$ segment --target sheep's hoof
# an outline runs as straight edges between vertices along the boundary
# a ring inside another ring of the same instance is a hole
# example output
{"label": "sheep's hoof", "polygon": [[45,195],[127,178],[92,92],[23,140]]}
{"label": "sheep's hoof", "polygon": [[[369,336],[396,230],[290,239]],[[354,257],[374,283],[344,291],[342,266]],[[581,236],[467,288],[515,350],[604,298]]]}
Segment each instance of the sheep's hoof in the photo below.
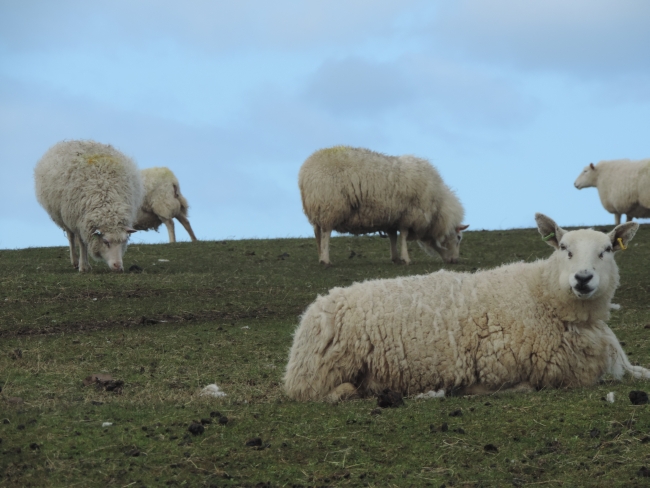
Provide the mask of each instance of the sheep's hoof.
{"label": "sheep's hoof", "polygon": [[328,269],[328,268],[332,267],[332,264],[328,262],[320,261],[319,265],[320,264],[323,265],[324,269]]}
{"label": "sheep's hoof", "polygon": [[396,259],[392,259],[392,262],[397,265],[402,265],[407,263],[403,260],[398,258],[394,258]]}

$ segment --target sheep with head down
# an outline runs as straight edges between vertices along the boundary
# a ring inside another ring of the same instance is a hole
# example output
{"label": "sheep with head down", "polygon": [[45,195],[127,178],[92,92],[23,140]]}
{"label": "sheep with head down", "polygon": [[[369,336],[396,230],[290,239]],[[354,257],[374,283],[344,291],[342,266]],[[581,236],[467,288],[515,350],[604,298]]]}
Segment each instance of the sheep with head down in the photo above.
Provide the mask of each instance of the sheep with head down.
{"label": "sheep with head down", "polygon": [[284,379],[285,391],[296,400],[333,401],[376,393],[386,388],[408,394],[441,390],[469,394],[511,389],[527,390],[549,387],[575,387],[595,384],[606,373],[620,379],[626,370],[637,378],[650,379],[650,370],[630,364],[615,335],[607,325],[612,299],[620,280],[614,254],[628,245],[639,225],[631,222],[620,225],[608,234],[589,229],[566,231],[545,215],[536,214],[539,232],[556,251],[548,258],[529,263],[520,262],[474,273],[460,273],[443,270],[428,275],[366,281],[346,288],[333,288],[327,295],[318,297],[306,310],[296,331]]}
{"label": "sheep with head down", "polygon": [[621,216],[626,214],[626,220],[630,221],[634,218],[650,218],[650,159],[634,161],[627,159],[620,160],[602,161],[595,165],[591,163],[585,167],[576,180],[574,186],[578,189],[597,187],[600,199],[605,210],[615,215],[615,225],[620,224]]}
{"label": "sheep with head down", "polygon": [[[336,146],[314,152],[303,164],[299,173],[299,184],[304,212],[314,229],[320,262],[330,266],[329,243],[332,231],[356,234],[383,232],[389,234],[392,262],[410,264],[407,246],[407,240],[418,240],[422,248],[430,255],[438,254],[448,263],[457,263],[462,232],[468,225],[462,225],[464,210],[456,195],[443,181],[436,169],[426,160],[412,156],[389,156],[365,149],[345,146]],[[397,250],[398,231],[401,250],[399,256]]]}
{"label": "sheep with head down", "polygon": [[176,243],[175,227],[173,219],[175,218],[181,223],[188,233],[192,242],[197,242],[196,237],[188,219],[188,212],[189,206],[187,200],[181,193],[178,180],[172,171],[165,167],[155,167],[142,170],[141,173],[145,190],[145,196],[134,226],[136,230],[148,230],[153,229],[157,231],[159,226],[164,223],[167,229],[170,243]]}
{"label": "sheep with head down", "polygon": [[71,140],[59,142],[47,151],[38,163],[34,173],[37,199],[55,223],[66,232],[69,241],[71,264],[81,272],[91,271],[88,253],[95,259],[105,261],[111,271],[123,271],[123,255],[126,249],[129,237],[136,230],[132,227],[143,198],[144,191],[140,174],[132,160],[111,146],[88,140]]}

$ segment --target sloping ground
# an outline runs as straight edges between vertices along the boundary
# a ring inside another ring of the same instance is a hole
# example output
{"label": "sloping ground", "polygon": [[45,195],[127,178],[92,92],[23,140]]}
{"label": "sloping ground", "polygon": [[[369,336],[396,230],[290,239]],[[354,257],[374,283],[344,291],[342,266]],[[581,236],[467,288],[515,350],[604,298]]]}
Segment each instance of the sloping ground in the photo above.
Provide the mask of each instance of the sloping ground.
{"label": "sloping ground", "polygon": [[[650,384],[640,382],[604,383],[587,389],[543,391],[532,394],[421,400],[407,399],[404,407],[375,411],[377,400],[367,399],[336,405],[294,403],[283,396],[279,385],[299,313],[320,293],[361,280],[432,272],[443,267],[467,272],[517,260],[533,260],[551,254],[535,229],[465,233],[459,266],[443,265],[411,245],[412,267],[391,264],[388,240],[377,237],[336,237],[332,242],[333,269],[319,267],[313,239],[254,240],[130,246],[125,257],[125,268],[138,265],[143,271],[114,275],[97,262],[91,274],[81,275],[71,268],[66,247],[0,251],[0,486],[400,486],[523,486],[529,484],[576,486],[645,486],[650,468],[650,405],[633,406],[627,397],[630,390],[650,390]],[[650,229],[643,225],[629,249],[617,256],[623,280],[615,301],[622,306],[610,322],[633,361],[650,367]],[[84,377],[105,373],[124,384],[110,392],[100,385],[82,386]],[[204,385],[215,382],[229,395],[221,399],[207,399],[197,394]],[[204,419],[204,432],[193,435],[187,427]],[[614,404],[602,400],[611,390],[617,395]]]}

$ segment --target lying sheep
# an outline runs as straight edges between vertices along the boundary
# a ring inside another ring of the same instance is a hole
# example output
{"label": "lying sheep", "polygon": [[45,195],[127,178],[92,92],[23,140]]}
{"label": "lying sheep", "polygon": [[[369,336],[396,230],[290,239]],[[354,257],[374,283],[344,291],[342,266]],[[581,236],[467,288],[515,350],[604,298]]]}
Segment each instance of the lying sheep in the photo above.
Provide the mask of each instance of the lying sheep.
{"label": "lying sheep", "polygon": [[[444,183],[435,168],[426,160],[410,156],[388,156],[365,149],[340,146],[316,151],[303,164],[299,173],[299,184],[304,212],[314,228],[320,262],[329,266],[329,240],[333,230],[343,233],[362,234],[376,232],[386,232],[390,238],[392,262],[410,263],[406,240],[419,240],[422,247],[430,256],[437,252],[446,262],[454,263],[458,261],[461,232],[469,226],[461,225],[464,215],[464,209],[456,196]],[[401,253],[399,257],[397,251],[397,235],[399,231]]]}
{"label": "lying sheep", "polygon": [[69,242],[71,263],[82,272],[90,271],[88,250],[94,259],[105,261],[112,271],[123,271],[123,257],[130,233],[137,232],[132,226],[143,199],[144,190],[140,174],[132,160],[112,147],[92,141],[74,140],[59,142],[48,150],[38,163],[34,172],[37,199],[57,225],[66,231]]}
{"label": "lying sheep", "polygon": [[387,388],[409,395],[442,389],[463,394],[487,393],[499,390],[592,385],[607,372],[620,379],[626,370],[637,378],[650,378],[650,370],[631,365],[614,334],[607,325],[611,301],[619,282],[619,271],[613,256],[615,252],[626,247],[638,228],[638,223],[631,222],[620,225],[608,234],[588,229],[566,232],[547,216],[536,214],[539,231],[556,250],[549,258],[529,263],[520,262],[470,274],[443,270],[428,275],[368,281],[345,288],[334,288],[325,296],[320,296],[307,309],[295,334],[284,379],[287,395],[298,400],[332,401],[375,393]]}
{"label": "lying sheep", "polygon": [[173,218],[178,219],[190,236],[193,243],[197,240],[187,217],[188,205],[187,201],[181,193],[179,183],[172,171],[165,167],[153,167],[141,171],[142,178],[144,183],[145,195],[143,203],[139,211],[134,228],[138,230],[156,230],[163,222],[167,228],[169,236],[169,242],[176,242]]}
{"label": "lying sheep", "polygon": [[624,160],[601,161],[596,166],[592,163],[585,167],[574,183],[575,187],[579,189],[591,187],[597,187],[602,205],[610,213],[615,214],[615,223],[619,226],[622,214],[626,214],[627,221],[631,221],[634,217],[639,218],[650,218],[650,159],[636,161]]}

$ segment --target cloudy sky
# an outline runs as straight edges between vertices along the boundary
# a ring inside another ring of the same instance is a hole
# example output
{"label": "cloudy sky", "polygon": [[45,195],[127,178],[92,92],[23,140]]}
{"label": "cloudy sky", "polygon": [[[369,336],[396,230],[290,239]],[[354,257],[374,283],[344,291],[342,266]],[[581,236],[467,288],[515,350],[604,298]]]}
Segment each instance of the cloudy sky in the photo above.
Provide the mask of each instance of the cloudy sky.
{"label": "cloudy sky", "polygon": [[[650,3],[646,0],[465,0],[331,0],[325,1],[119,0],[96,2],[76,0],[0,0],[0,245],[0,249],[67,244],[66,239],[35,200],[32,170],[45,151],[60,139],[88,138],[111,144],[135,159],[140,167],[168,166],[175,172],[191,205],[190,218],[199,239],[306,236],[312,232],[302,212],[296,177],[301,163],[316,149],[339,144],[365,147],[389,154],[412,154],[429,159],[463,201],[470,229],[499,229],[534,226],[533,213],[543,211],[565,225],[613,224],[613,217],[601,208],[596,189],[575,190],[573,182],[585,164],[606,159],[650,157]],[[166,242],[164,227],[162,232],[137,233],[134,242]],[[178,237],[188,239],[183,229],[177,225]]]}

